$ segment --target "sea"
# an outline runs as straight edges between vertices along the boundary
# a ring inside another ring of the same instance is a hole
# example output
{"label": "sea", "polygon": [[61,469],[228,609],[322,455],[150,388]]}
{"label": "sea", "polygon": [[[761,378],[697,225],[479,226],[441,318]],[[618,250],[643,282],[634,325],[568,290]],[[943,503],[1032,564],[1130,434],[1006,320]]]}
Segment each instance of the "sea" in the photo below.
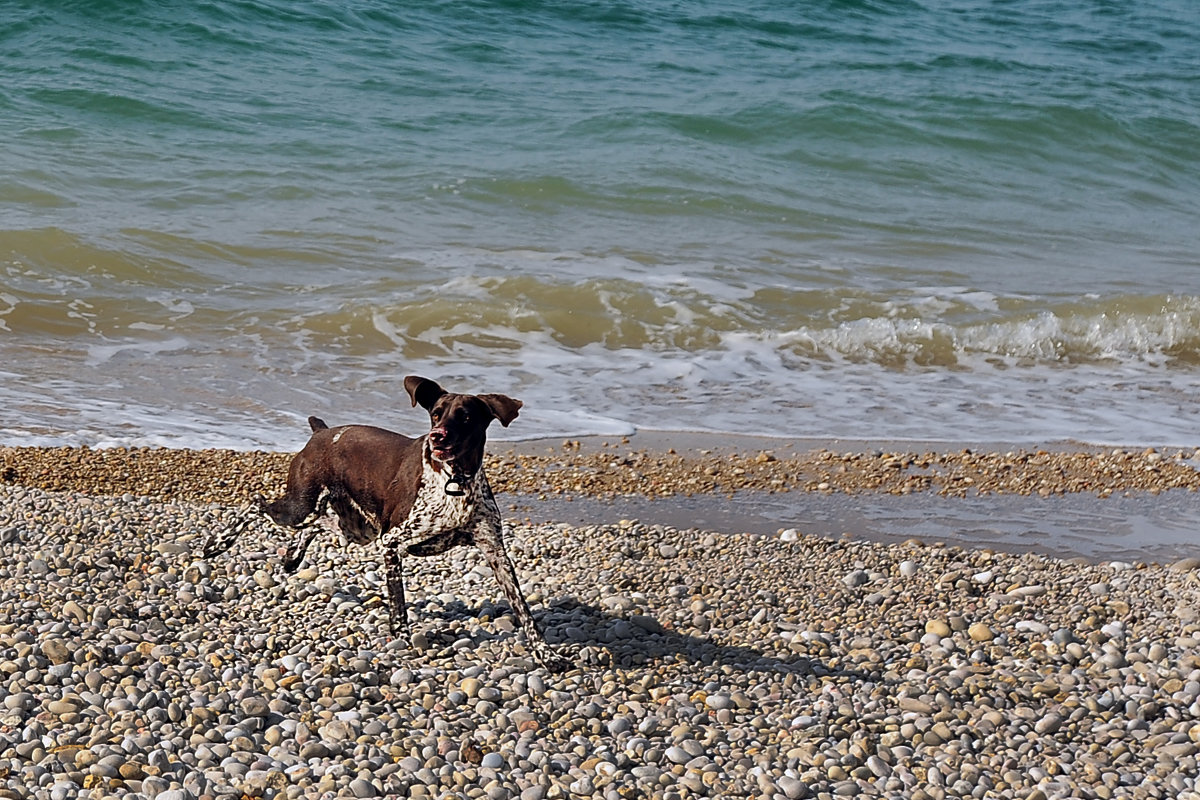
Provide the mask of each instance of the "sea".
{"label": "sea", "polygon": [[308,437],[307,415],[419,433],[428,423],[403,390],[405,375],[425,375],[453,391],[504,393],[524,401],[521,417],[492,437],[531,440],[647,431],[860,440],[1200,446],[1200,4],[1192,0],[607,0],[190,0],[6,0],[0,7],[0,444],[298,449]]}

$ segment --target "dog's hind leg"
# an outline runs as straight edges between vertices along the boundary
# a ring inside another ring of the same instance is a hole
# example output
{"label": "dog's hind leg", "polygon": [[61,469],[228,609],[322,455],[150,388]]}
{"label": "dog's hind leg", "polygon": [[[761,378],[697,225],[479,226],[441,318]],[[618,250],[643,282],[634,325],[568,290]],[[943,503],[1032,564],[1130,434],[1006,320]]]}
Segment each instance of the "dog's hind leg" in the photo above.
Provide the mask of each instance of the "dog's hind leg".
{"label": "dog's hind leg", "polygon": [[319,501],[305,518],[297,525],[293,525],[295,536],[283,563],[284,570],[289,573],[294,572],[302,561],[309,545],[321,530],[320,519],[325,513],[329,504],[328,493],[322,493]]}
{"label": "dog's hind leg", "polygon": [[420,542],[412,544],[406,548],[407,554],[419,557],[426,557],[441,554],[457,546],[467,544],[473,540],[470,530],[460,528],[432,536]]}
{"label": "dog's hind leg", "polygon": [[289,469],[284,493],[272,502],[259,501],[260,510],[278,525],[291,528],[298,528],[315,513],[319,516],[324,513],[328,499],[324,484],[311,458],[305,458],[303,451],[293,459]]}
{"label": "dog's hind leg", "polygon": [[[291,528],[297,528],[315,514],[319,516],[324,513],[326,499],[323,493],[312,491],[294,492],[290,489],[273,502],[260,502],[260,510],[279,526]],[[320,501],[321,509],[316,510]]]}
{"label": "dog's hind leg", "polygon": [[249,504],[239,511],[232,522],[224,528],[211,534],[205,542],[202,552],[204,558],[212,558],[228,550],[254,521],[261,506],[261,500],[256,503]]}
{"label": "dog's hind leg", "polygon": [[308,547],[321,529],[318,524],[314,523],[296,529],[295,536],[284,560],[283,567],[287,573],[294,573],[303,560]]}

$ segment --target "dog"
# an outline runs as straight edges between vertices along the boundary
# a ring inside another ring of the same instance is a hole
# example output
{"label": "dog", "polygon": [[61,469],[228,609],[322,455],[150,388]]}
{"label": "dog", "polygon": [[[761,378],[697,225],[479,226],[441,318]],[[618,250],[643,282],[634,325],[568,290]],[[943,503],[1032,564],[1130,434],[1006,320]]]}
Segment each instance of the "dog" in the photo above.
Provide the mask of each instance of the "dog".
{"label": "dog", "polygon": [[[404,554],[427,558],[463,544],[478,546],[504,593],[537,660],[553,672],[565,669],[568,663],[548,645],[520,589],[513,565],[504,548],[500,513],[482,466],[487,429],[494,419],[506,427],[517,417],[523,402],[501,394],[452,394],[430,379],[409,375],[403,382],[415,408],[419,404],[430,414],[430,432],[416,439],[376,427],[361,425],[330,427],[318,417],[310,417],[311,438],[290,463],[284,494],[270,503],[258,498],[256,508],[278,525],[296,532],[283,566],[290,573],[300,565],[307,548],[320,529],[318,522],[330,508],[338,519],[341,532],[348,542],[365,545],[379,539],[384,553],[391,633],[408,642],[410,633],[405,602],[402,563]],[[250,522],[249,518],[208,539],[203,552],[209,559],[227,550]]]}

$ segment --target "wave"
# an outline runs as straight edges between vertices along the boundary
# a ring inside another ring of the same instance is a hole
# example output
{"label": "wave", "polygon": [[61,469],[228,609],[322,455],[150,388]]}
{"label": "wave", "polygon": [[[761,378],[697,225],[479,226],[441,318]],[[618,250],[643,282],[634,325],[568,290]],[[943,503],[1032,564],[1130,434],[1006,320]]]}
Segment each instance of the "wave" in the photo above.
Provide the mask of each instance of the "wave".
{"label": "wave", "polygon": [[[908,298],[824,290],[803,292],[775,290],[739,298],[709,296],[684,285],[653,288],[624,281],[600,280],[549,287],[527,278],[484,281],[488,300],[465,302],[464,295],[434,298],[401,307],[375,307],[370,314],[371,326],[400,350],[453,354],[468,350],[520,353],[534,337],[566,350],[648,351],[685,357],[758,343],[761,350],[776,352],[795,368],[810,362],[872,363],[894,369],[1118,363],[1143,361],[1179,366],[1200,364],[1200,296],[1117,296],[1058,303],[1049,308],[1021,298],[997,298],[979,291]],[[367,316],[351,311],[337,323],[328,320],[323,326],[350,330]]]}
{"label": "wave", "polygon": [[[1051,365],[1140,361],[1157,362],[1168,365],[1194,365],[1200,362],[1200,303],[1196,297],[1168,298],[1111,298],[1088,309],[1070,305],[1051,310],[1018,313],[984,322],[956,324],[912,317],[866,317],[823,328],[806,327],[779,335],[784,347],[800,357],[828,361],[872,362],[891,367],[942,367]],[[1154,306],[1145,310],[1130,310],[1128,306]]]}
{"label": "wave", "polygon": [[792,369],[841,363],[874,364],[890,369],[950,369],[1142,362],[1185,367],[1200,364],[1200,295],[1154,293],[1111,293],[1055,297],[1008,294],[968,287],[859,289],[844,284],[797,286],[778,285],[772,273],[730,275],[719,266],[664,264],[644,254],[547,253],[534,251],[468,251],[412,252],[372,271],[340,266],[354,240],[303,240],[293,249],[237,247],[133,229],[113,248],[53,229],[1,234],[0,241],[14,255],[0,264],[0,328],[31,342],[51,341],[86,352],[93,364],[123,353],[188,349],[221,351],[241,347],[264,363],[304,363],[319,354],[386,363],[408,359],[470,359],[483,363],[519,360],[536,349],[574,355],[591,353],[598,364],[618,353],[643,352],[680,360],[753,348]]}

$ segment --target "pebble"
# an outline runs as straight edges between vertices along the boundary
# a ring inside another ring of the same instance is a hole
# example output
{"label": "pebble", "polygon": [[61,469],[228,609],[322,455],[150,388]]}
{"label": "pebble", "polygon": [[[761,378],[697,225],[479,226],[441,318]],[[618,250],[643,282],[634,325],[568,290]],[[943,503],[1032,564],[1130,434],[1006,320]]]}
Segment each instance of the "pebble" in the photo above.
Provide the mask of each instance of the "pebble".
{"label": "pebble", "polygon": [[349,788],[352,795],[357,798],[368,798],[378,796],[378,790],[371,782],[361,778],[351,781]]}
{"label": "pebble", "polygon": [[714,693],[706,698],[705,702],[708,708],[715,710],[727,709],[734,706],[734,702],[730,695],[725,693]]}
{"label": "pebble", "polygon": [[685,764],[693,758],[684,748],[678,746],[674,746],[667,749],[664,754],[667,759],[673,763],[678,764]]}
{"label": "pebble", "polygon": [[1063,723],[1063,718],[1059,715],[1054,713],[1050,713],[1038,720],[1034,727],[1035,732],[1040,735],[1044,735],[1056,733],[1061,727]]}
{"label": "pebble", "polygon": [[[566,672],[551,675],[534,662],[478,552],[468,548],[405,562],[414,647],[389,637],[377,549],[339,546],[329,531],[310,546],[307,569],[288,577],[277,563],[282,533],[255,527],[228,553],[207,561],[198,552],[207,534],[232,519],[236,503],[127,493],[87,495],[0,484],[0,530],[19,530],[0,545],[0,797],[150,796],[163,800],[237,797],[602,798],[967,796],[982,786],[999,797],[1115,797],[1138,785],[1146,798],[1194,795],[1200,734],[1200,622],[1170,611],[1195,593],[1192,567],[1087,565],[1034,555],[795,536],[716,535],[639,523],[508,525],[510,552],[550,640],[573,661]],[[132,473],[147,476],[149,456],[125,451]],[[844,488],[830,457],[822,481]],[[171,469],[209,462],[171,456]],[[1138,784],[1116,784],[1117,775],[1137,776]]]}
{"label": "pebble", "polygon": [[978,622],[971,625],[968,629],[968,634],[971,639],[976,642],[987,642],[992,640],[994,636],[992,629],[986,623]]}
{"label": "pebble", "polygon": [[778,781],[778,787],[789,800],[798,800],[806,795],[808,788],[803,782],[795,778],[787,776],[781,776]]}
{"label": "pebble", "polygon": [[924,627],[926,633],[932,634],[941,639],[950,636],[952,631],[950,626],[944,619],[932,619],[927,621]]}
{"label": "pebble", "polygon": [[898,700],[898,707],[903,711],[913,712],[919,714],[930,714],[933,710],[933,706],[929,703],[918,698],[907,696],[901,696]]}
{"label": "pebble", "polygon": [[859,569],[851,572],[844,576],[843,581],[847,587],[852,588],[862,586],[870,582],[870,575],[864,570]]}

